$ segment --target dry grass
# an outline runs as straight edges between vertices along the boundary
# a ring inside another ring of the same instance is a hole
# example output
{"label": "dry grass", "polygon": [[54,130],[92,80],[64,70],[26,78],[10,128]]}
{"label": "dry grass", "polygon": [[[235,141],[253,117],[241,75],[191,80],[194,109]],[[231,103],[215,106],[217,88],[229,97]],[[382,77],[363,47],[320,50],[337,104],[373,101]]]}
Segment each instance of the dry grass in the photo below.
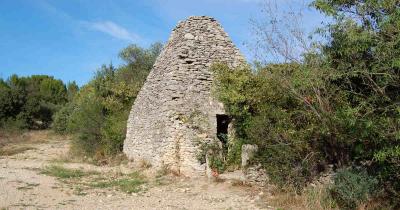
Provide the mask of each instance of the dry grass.
{"label": "dry grass", "polygon": [[[322,186],[316,186],[312,187],[308,187],[301,195],[295,193],[285,192],[280,192],[273,195],[265,199],[267,204],[278,207],[277,209],[281,210],[285,209],[296,210],[303,210],[307,209],[314,210],[337,210],[341,209],[329,195],[326,191],[326,187]],[[389,205],[383,200],[375,199],[377,200],[371,200],[358,207],[357,210],[373,210],[396,209]]]}
{"label": "dry grass", "polygon": [[19,143],[27,141],[27,137],[26,133],[13,131],[9,131],[1,130],[0,128],[0,147],[3,147],[12,143]]}
{"label": "dry grass", "polygon": [[55,164],[72,163],[86,163],[96,165],[94,161],[89,160],[83,156],[79,155],[76,155],[70,151],[67,152],[62,154],[60,154],[55,158],[53,158],[50,162]]}
{"label": "dry grass", "polygon": [[25,186],[23,186],[17,187],[17,190],[30,190],[35,188],[33,187],[36,187],[40,185],[41,184],[33,183],[25,183]]}
{"label": "dry grass", "polygon": [[13,145],[11,146],[6,146],[2,148],[0,148],[0,156],[10,156],[24,152],[28,150],[32,150],[37,148],[23,145]]}
{"label": "dry grass", "polygon": [[231,185],[234,187],[252,187],[252,184],[248,182],[240,180],[232,180]]}
{"label": "dry grass", "polygon": [[157,186],[161,186],[170,184],[174,182],[176,178],[180,176],[179,172],[175,171],[177,170],[172,170],[166,165],[164,165],[160,168],[162,169],[157,170],[155,174],[154,184]]}
{"label": "dry grass", "polygon": [[143,190],[144,190],[143,186],[146,182],[145,177],[143,176],[138,172],[134,172],[129,174],[121,176],[120,178],[114,179],[106,179],[90,183],[89,186],[96,188],[113,188],[121,191],[127,193],[137,193]]}
{"label": "dry grass", "polygon": [[85,190],[88,190],[92,188],[111,189],[118,190],[122,192],[129,193],[137,193],[141,191],[145,190],[146,179],[147,178],[137,171],[128,174],[124,174],[119,172],[115,173],[102,173],[95,171],[91,171],[76,169],[67,168],[61,165],[49,165],[41,170],[41,173],[58,178],[61,181],[74,187],[75,191],[73,192],[78,195],[84,195],[86,194]]}
{"label": "dry grass", "polygon": [[139,161],[139,167],[143,169],[147,169],[152,167],[151,163],[149,161],[142,159]]}
{"label": "dry grass", "polygon": [[324,210],[330,210],[328,209],[334,210],[339,209],[336,204],[326,191],[326,186],[319,185],[317,186],[310,186],[304,190],[302,194],[298,194],[294,192],[288,191],[290,192],[282,192],[277,190],[270,196],[266,198],[267,202],[273,206],[280,207],[277,209],[305,210],[303,209]]}
{"label": "dry grass", "polygon": [[56,177],[61,179],[76,178],[81,178],[85,176],[97,175],[101,173],[94,171],[84,171],[77,169],[72,169],[66,168],[62,166],[56,165],[51,165],[46,167],[40,172],[43,174]]}
{"label": "dry grass", "polygon": [[35,149],[33,145],[47,142],[48,141],[63,140],[67,137],[57,135],[52,132],[47,130],[35,131],[8,131],[0,130],[0,156],[10,156],[30,150]]}

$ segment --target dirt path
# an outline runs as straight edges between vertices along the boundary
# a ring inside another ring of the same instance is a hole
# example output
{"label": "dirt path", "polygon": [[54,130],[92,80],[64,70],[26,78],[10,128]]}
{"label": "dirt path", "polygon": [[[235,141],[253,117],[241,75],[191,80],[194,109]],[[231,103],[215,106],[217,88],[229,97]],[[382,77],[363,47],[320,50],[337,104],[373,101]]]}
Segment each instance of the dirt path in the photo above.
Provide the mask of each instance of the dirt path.
{"label": "dirt path", "polygon": [[[92,187],[79,187],[69,180],[43,174],[43,170],[47,167],[56,164],[66,168],[78,169],[82,171],[97,171],[98,176],[110,176],[127,173],[132,170],[123,165],[114,167],[102,167],[80,163],[55,163],[54,160],[66,154],[68,150],[68,139],[53,138],[45,133],[40,133],[39,138],[49,138],[44,141],[36,141],[25,143],[24,147],[29,149],[23,152],[9,156],[0,156],[0,209],[127,209],[261,209],[257,202],[258,190],[248,187],[235,187],[227,182],[218,183],[204,179],[191,180],[179,177],[165,176],[162,180],[146,178],[146,183],[142,186],[143,190],[133,193],[122,192],[114,187],[104,187],[100,188]],[[79,177],[73,180],[77,183],[84,179],[88,180],[88,178]]]}

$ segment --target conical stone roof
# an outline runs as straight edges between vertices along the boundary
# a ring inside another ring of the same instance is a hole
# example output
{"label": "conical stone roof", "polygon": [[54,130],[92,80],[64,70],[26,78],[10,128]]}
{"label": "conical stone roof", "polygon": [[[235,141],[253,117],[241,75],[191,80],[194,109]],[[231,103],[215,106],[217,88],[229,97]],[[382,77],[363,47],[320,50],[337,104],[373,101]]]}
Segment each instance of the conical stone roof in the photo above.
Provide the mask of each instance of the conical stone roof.
{"label": "conical stone roof", "polygon": [[127,157],[138,164],[149,163],[156,169],[163,168],[168,168],[185,175],[204,174],[206,167],[202,156],[201,146],[216,139],[217,129],[217,122],[216,115],[225,113],[222,104],[215,100],[211,92],[213,78],[209,68],[214,62],[223,62],[233,67],[243,64],[245,60],[218,22],[214,18],[203,16],[193,16],[178,24],[172,33],[168,42],[157,59],[144,85],[136,98],[127,123],[127,132],[123,150]]}

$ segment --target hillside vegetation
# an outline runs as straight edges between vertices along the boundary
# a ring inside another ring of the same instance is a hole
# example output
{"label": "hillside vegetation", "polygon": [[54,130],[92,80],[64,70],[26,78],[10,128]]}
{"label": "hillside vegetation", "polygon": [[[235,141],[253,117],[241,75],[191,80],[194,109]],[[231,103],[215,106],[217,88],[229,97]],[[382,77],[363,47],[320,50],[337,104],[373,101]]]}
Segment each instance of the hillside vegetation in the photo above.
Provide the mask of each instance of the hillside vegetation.
{"label": "hillside vegetation", "polygon": [[0,78],[0,129],[12,130],[13,129],[41,129],[48,128],[52,121],[53,114],[59,110],[78,90],[78,86],[73,82],[66,85],[60,80],[54,79],[53,77],[45,75],[35,75],[27,77],[18,77],[17,75],[13,75],[5,81]]}
{"label": "hillside vegetation", "polygon": [[134,45],[129,46],[120,52],[120,58],[124,60],[125,64],[117,68],[112,65],[103,65],[96,73],[93,79],[87,84],[83,86],[73,99],[57,112],[54,117],[53,129],[59,133],[69,133],[74,135],[72,146],[72,152],[76,155],[86,156],[98,162],[107,163],[109,159],[114,157],[122,152],[123,143],[125,136],[127,119],[134,100],[145,80],[162,48],[161,44],[157,43],[152,45],[149,49],[144,49]]}
{"label": "hillside vegetation", "polygon": [[[312,5],[335,21],[320,31],[328,38],[328,42],[314,50],[306,53],[302,56],[302,62],[294,62],[230,69],[224,65],[215,65],[216,84],[215,93],[224,104],[234,120],[237,136],[232,142],[231,148],[239,148],[242,143],[256,144],[260,149],[253,163],[261,163],[275,184],[301,192],[304,187],[317,178],[332,164],[337,172],[329,191],[341,209],[354,209],[373,199],[389,198],[385,208],[399,209],[400,193],[400,49],[400,6],[398,1],[382,0],[351,1],[329,0],[318,0]],[[237,162],[228,158],[227,165]],[[232,154],[241,154],[236,151],[231,151]]]}

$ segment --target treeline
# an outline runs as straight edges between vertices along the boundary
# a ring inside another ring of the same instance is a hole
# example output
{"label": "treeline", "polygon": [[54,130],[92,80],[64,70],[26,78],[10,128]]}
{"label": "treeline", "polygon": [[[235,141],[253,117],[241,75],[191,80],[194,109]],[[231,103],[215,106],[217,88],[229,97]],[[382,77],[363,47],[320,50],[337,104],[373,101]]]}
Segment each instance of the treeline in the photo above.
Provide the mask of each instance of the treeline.
{"label": "treeline", "polygon": [[35,75],[28,77],[18,77],[17,75],[13,75],[6,80],[0,79],[0,129],[8,130],[31,129],[43,129],[48,128],[51,124],[53,114],[59,110],[68,100],[72,99],[73,95],[78,91],[78,87],[75,82],[69,83],[66,85],[60,80],[54,79],[53,77],[44,75]]}
{"label": "treeline", "polygon": [[384,205],[376,208],[400,209],[400,45],[400,6],[398,1],[393,0],[371,1],[373,0],[359,1],[317,0],[312,4],[315,8],[332,18],[334,22],[326,26],[324,35],[328,38],[328,43],[314,51],[305,53],[302,62],[297,62],[231,69],[223,65],[217,65],[213,67],[216,77],[216,93],[232,117],[236,131],[236,139],[230,139],[230,153],[225,164],[234,164],[238,162],[240,145],[245,143],[258,145],[259,151],[253,163],[263,165],[272,182],[285,189],[292,188],[301,193],[303,188],[316,179],[332,165],[336,173],[333,186],[329,186],[328,192],[342,209],[355,209],[368,202],[383,201]]}
{"label": "treeline", "polygon": [[27,129],[51,129],[60,134],[72,135],[71,153],[77,156],[86,157],[98,163],[106,163],[122,152],[123,142],[125,136],[127,119],[132,105],[137,95],[162,48],[162,44],[156,42],[146,50],[133,44],[120,51],[119,57],[126,63],[116,68],[111,64],[102,66],[96,72],[92,80],[80,88],[73,82],[66,84],[50,76],[44,75],[35,75],[27,77],[20,77],[14,74],[6,80],[0,79],[0,133],[12,133]]}
{"label": "treeline", "polygon": [[131,45],[122,50],[118,56],[126,63],[117,68],[112,65],[103,65],[95,74],[94,78],[80,89],[78,93],[55,114],[54,119],[53,128],[56,132],[64,134],[72,134],[74,137],[72,141],[71,152],[75,155],[86,156],[99,163],[106,163],[114,157],[122,152],[123,143],[125,136],[127,119],[132,105],[137,95],[162,48],[161,43],[155,43],[147,49],[144,49],[135,45]]}

